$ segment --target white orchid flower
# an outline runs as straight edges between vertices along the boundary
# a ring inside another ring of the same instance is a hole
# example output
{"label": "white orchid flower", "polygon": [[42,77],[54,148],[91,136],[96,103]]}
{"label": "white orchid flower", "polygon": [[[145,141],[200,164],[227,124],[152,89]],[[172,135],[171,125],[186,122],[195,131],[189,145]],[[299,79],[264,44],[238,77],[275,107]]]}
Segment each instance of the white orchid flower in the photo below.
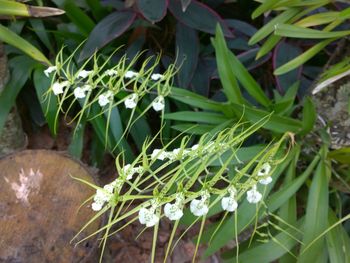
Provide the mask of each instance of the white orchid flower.
{"label": "white orchid flower", "polygon": [[161,149],[154,149],[151,155],[152,160],[153,159],[157,158],[157,159],[162,161],[166,159],[168,156],[168,154],[164,151]]}
{"label": "white orchid flower", "polygon": [[152,102],[152,106],[155,111],[160,111],[164,109],[165,105],[164,97],[160,95]]}
{"label": "white orchid flower", "polygon": [[196,216],[203,216],[207,214],[209,210],[208,204],[208,200],[210,197],[209,193],[206,191],[204,191],[201,196],[201,199],[193,199],[190,204],[190,211]]}
{"label": "white orchid flower", "polygon": [[255,204],[253,203],[257,203],[262,199],[262,195],[261,193],[257,191],[256,186],[257,185],[253,186],[251,190],[247,191],[247,201],[250,203]]}
{"label": "white orchid flower", "polygon": [[138,73],[130,70],[126,72],[124,76],[125,78],[130,79],[131,79],[136,77],[140,74]]}
{"label": "white orchid flower", "polygon": [[151,75],[151,79],[155,81],[159,80],[164,78],[164,75],[157,73],[155,73]]}
{"label": "white orchid flower", "polygon": [[78,74],[78,78],[83,78],[83,79],[89,76],[93,71],[81,70]]}
{"label": "white orchid flower", "polygon": [[91,86],[89,85],[84,85],[83,87],[79,87],[75,88],[73,93],[74,93],[75,98],[80,99],[84,98],[86,97],[86,93],[90,90],[91,90]]}
{"label": "white orchid flower", "polygon": [[110,103],[111,101],[112,96],[113,98],[113,92],[109,91],[108,91],[104,93],[100,95],[99,94],[98,101],[98,102],[101,107],[103,107]]}
{"label": "white orchid flower", "polygon": [[52,88],[52,92],[53,90],[54,95],[56,95],[56,96],[63,93],[63,88],[70,84],[69,83],[68,81],[64,81],[62,82],[57,82],[53,83]]}
{"label": "white orchid flower", "polygon": [[44,73],[48,78],[49,76],[52,72],[53,72],[57,70],[57,67],[55,66],[52,66],[48,67],[45,71],[44,69]]}
{"label": "white orchid flower", "polygon": [[271,167],[269,163],[264,163],[258,172],[258,176],[265,176],[269,174],[271,170]]}
{"label": "white orchid flower", "polygon": [[132,94],[125,99],[124,103],[126,108],[132,109],[136,107],[137,105],[138,99],[138,95],[135,93]]}

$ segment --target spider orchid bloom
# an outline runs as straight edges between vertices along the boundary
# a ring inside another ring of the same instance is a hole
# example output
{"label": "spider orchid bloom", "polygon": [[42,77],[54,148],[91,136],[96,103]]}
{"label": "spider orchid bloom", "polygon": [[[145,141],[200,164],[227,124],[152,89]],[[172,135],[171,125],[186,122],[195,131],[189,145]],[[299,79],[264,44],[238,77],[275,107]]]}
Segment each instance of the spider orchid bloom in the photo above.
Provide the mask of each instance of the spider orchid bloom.
{"label": "spider orchid bloom", "polygon": [[106,73],[105,71],[106,75],[110,76],[114,76],[118,75],[118,71],[113,69],[108,69],[107,71],[106,69]]}
{"label": "spider orchid bloom", "polygon": [[157,159],[162,161],[166,159],[168,156],[168,154],[164,151],[161,149],[154,149],[151,155],[151,159]]}
{"label": "spider orchid bloom", "polygon": [[151,75],[151,79],[155,81],[157,81],[164,78],[164,75],[157,73],[155,73]]}
{"label": "spider orchid bloom", "polygon": [[229,197],[223,197],[221,201],[222,208],[227,211],[230,212],[232,212],[236,210],[238,206],[238,204],[235,198],[236,190],[234,187],[231,187],[228,189],[229,195],[230,193]]}
{"label": "spider orchid bloom", "polygon": [[165,105],[164,97],[160,95],[152,102],[152,106],[155,111],[160,111],[164,109]]}
{"label": "spider orchid bloom", "polygon": [[259,170],[257,175],[265,178],[259,180],[259,183],[265,185],[267,185],[271,183],[272,181],[272,177],[270,176],[266,177],[270,172],[271,171],[271,167],[269,163],[264,163],[260,170]]}
{"label": "spider orchid bloom", "polygon": [[121,179],[117,178],[117,179],[110,183],[105,185],[102,189],[97,189],[94,197],[94,201],[91,206],[92,210],[96,211],[100,211],[105,203],[110,201],[113,197],[114,192],[115,193],[119,193],[123,185],[123,181]]}
{"label": "spider orchid bloom", "polygon": [[136,167],[132,167],[130,166],[132,165],[128,164],[126,165],[122,168],[122,172],[125,177],[126,180],[131,180],[134,174],[137,173],[143,173],[143,167],[140,166]]}
{"label": "spider orchid bloom", "polygon": [[175,221],[179,220],[183,215],[184,199],[185,199],[183,195],[184,194],[179,194],[176,198],[176,200],[174,204],[169,203],[165,204],[164,208],[164,212],[165,216],[169,218],[170,220]]}
{"label": "spider orchid bloom", "polygon": [[48,67],[45,71],[44,69],[44,73],[48,78],[49,76],[52,72],[53,72],[57,70],[57,66],[52,66]]}
{"label": "spider orchid bloom", "polygon": [[254,185],[251,190],[247,191],[247,200],[248,202],[253,204],[257,203],[262,199],[262,195],[261,193],[257,191],[256,186],[257,185]]}
{"label": "spider orchid bloom", "polygon": [[126,72],[124,76],[124,78],[131,79],[136,77],[140,74],[138,73],[130,70]]}
{"label": "spider orchid bloom", "polygon": [[137,105],[138,99],[138,95],[135,93],[132,94],[125,99],[124,103],[126,108],[132,109],[136,107]]}
{"label": "spider orchid bloom", "polygon": [[83,87],[79,87],[75,88],[73,93],[74,93],[75,98],[80,99],[84,98],[86,97],[86,93],[90,90],[91,90],[91,86],[89,85],[84,85]]}
{"label": "spider orchid bloom", "polygon": [[55,96],[56,94],[56,96],[63,93],[63,88],[70,84],[69,83],[68,81],[64,81],[62,82],[55,82],[52,86],[52,90]]}
{"label": "spider orchid bloom", "polygon": [[100,95],[99,94],[98,101],[99,105],[102,107],[106,106],[109,102],[110,103],[113,96],[113,92],[112,91],[108,91],[104,93]]}
{"label": "spider orchid bloom", "polygon": [[78,78],[83,78],[83,79],[89,76],[93,71],[81,70],[78,74]]}
{"label": "spider orchid bloom", "polygon": [[259,183],[265,185],[266,185],[270,184],[273,180],[271,176],[264,178],[259,180]]}
{"label": "spider orchid bloom", "polygon": [[258,172],[258,176],[265,176],[269,174],[271,170],[271,167],[269,163],[264,163]]}
{"label": "spider orchid bloom", "polygon": [[202,193],[201,198],[202,199],[193,199],[190,204],[190,211],[196,216],[203,216],[207,214],[209,210],[208,204],[210,196],[208,192],[206,191]]}
{"label": "spider orchid bloom", "polygon": [[160,218],[157,214],[156,216],[156,208],[157,208],[159,204],[158,203],[154,198],[152,201],[151,199],[151,206],[150,208],[146,208],[144,207],[139,210],[139,219],[140,223],[146,225],[146,227],[151,227],[155,225],[159,222]]}

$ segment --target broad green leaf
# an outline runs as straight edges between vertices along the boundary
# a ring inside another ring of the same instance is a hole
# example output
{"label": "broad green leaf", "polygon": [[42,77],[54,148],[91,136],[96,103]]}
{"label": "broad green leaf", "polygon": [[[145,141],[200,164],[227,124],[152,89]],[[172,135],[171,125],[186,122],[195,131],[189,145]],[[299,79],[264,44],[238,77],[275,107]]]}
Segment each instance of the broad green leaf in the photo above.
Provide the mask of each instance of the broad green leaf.
{"label": "broad green leaf", "polygon": [[304,135],[310,132],[313,128],[316,122],[317,114],[316,109],[311,98],[307,97],[305,97],[305,99],[303,107],[303,116],[302,121],[303,129],[301,133],[299,134]]}
{"label": "broad green leaf", "polygon": [[186,104],[206,110],[211,110],[215,111],[222,112],[226,115],[230,115],[230,112],[232,117],[232,111],[228,109],[228,104],[224,103],[221,103],[210,100],[209,99],[205,97],[189,91],[183,89],[172,87],[170,97]]}
{"label": "broad green leaf", "polygon": [[[263,127],[269,130],[280,133],[288,132],[299,133],[302,129],[302,123],[298,120],[286,117],[283,117],[272,113],[267,122]],[[252,123],[254,123],[271,114],[270,113],[266,111],[254,108],[247,106],[237,104],[233,104],[233,109],[236,113],[237,116],[241,116]]]}
{"label": "broad green leaf", "polygon": [[350,30],[338,31],[329,32],[302,27],[293,25],[283,24],[277,24],[275,27],[275,34],[280,36],[287,37],[295,38],[314,39],[322,39],[335,38],[339,38],[344,37],[350,34]]}
{"label": "broad green leaf", "polygon": [[75,4],[75,1],[69,0],[65,2],[64,7],[65,10],[67,15],[70,19],[77,27],[82,34],[83,34],[86,38],[89,34],[93,29],[95,25],[94,21],[82,10]]}
{"label": "broad green leaf", "polygon": [[198,124],[200,125],[186,124],[178,124],[180,125],[176,125],[170,126],[174,129],[181,132],[185,132],[189,134],[202,135],[209,132],[215,128],[216,127],[212,125]]}
{"label": "broad green leaf", "polygon": [[36,60],[47,65],[51,65],[50,61],[35,47],[30,43],[26,40],[21,37],[8,29],[8,28],[0,24],[0,41],[2,41],[17,48]]}
{"label": "broad green leaf", "polygon": [[[348,263],[350,259],[349,255],[350,247],[350,241],[349,236],[347,232],[344,228],[342,223],[331,230],[326,234],[327,246],[329,257],[330,263]],[[336,224],[339,220],[331,209],[329,209],[329,213],[328,218],[329,226]]]}
{"label": "broad green leaf", "polygon": [[217,113],[199,111],[201,112],[189,111],[183,111],[181,112],[177,112],[165,114],[164,117],[165,119],[182,121],[187,122],[195,122],[213,124],[220,124],[228,120],[228,118],[221,114]]}
{"label": "broad green leaf", "polygon": [[77,159],[81,159],[83,150],[84,142],[84,138],[85,124],[86,124],[85,120],[82,120],[75,129],[73,133],[72,134],[71,141],[68,147],[68,153],[73,157]]}
{"label": "broad green leaf", "polygon": [[296,82],[288,89],[286,93],[281,99],[277,100],[275,104],[274,103],[273,108],[276,113],[277,114],[282,115],[290,110],[294,104],[294,103],[300,84],[299,82]]}
{"label": "broad green leaf", "polygon": [[304,229],[303,245],[301,247],[301,251],[298,259],[298,263],[319,262],[317,263],[327,262],[327,256],[325,244],[325,236],[320,238],[309,247],[307,246],[324,231],[328,226],[328,209],[329,201],[328,182],[330,175],[330,162],[326,160],[327,150],[326,146],[323,146],[321,152],[321,160],[316,170],[310,187],[306,210]]}
{"label": "broad green leaf", "polygon": [[9,82],[7,84],[4,89],[0,94],[0,136],[2,131],[8,115],[11,109],[11,108],[15,106],[16,97],[28,79],[32,70],[38,63],[33,60],[24,56],[19,56],[10,60],[11,67],[10,78]]}
{"label": "broad green leaf", "polygon": [[[276,235],[266,243],[258,243],[254,246],[240,253],[238,257],[238,262],[243,263],[259,262],[260,263],[269,263],[279,259],[280,257],[284,255],[296,245],[298,244],[296,239],[300,239],[302,235],[293,228],[286,228],[283,233],[282,231]],[[226,263],[236,262],[237,258],[236,257],[227,259],[222,262]],[[300,226],[304,217],[297,222],[296,227]],[[293,236],[294,238],[290,237]]]}
{"label": "broad green leaf", "polygon": [[51,84],[51,80],[45,75],[43,71],[44,70],[41,66],[34,71],[34,75],[33,79],[36,92],[38,99],[39,103],[40,101],[41,108],[45,116],[49,128],[51,132],[51,134],[55,135],[55,131],[56,123],[57,119],[55,117],[58,110],[58,104],[57,97],[51,92],[48,93]]}

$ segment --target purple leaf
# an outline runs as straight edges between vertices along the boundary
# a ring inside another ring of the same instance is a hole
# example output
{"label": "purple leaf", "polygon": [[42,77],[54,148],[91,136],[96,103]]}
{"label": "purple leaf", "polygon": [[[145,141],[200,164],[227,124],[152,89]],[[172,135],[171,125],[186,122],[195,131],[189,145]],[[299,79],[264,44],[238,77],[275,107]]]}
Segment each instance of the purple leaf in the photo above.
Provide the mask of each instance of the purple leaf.
{"label": "purple leaf", "polygon": [[85,45],[84,45],[83,49],[80,54],[79,61],[83,60],[90,56],[95,52],[122,34],[127,30],[134,20],[136,15],[133,11],[117,11],[112,13],[99,22],[94,28],[90,34]]}
{"label": "purple leaf", "polygon": [[171,0],[169,3],[169,9],[174,16],[180,21],[186,25],[194,29],[213,34],[215,34],[216,25],[219,23],[226,37],[233,37],[233,35],[224,21],[218,14],[206,5],[195,0],[192,0],[184,13],[182,10],[182,4],[180,0]]}
{"label": "purple leaf", "polygon": [[[273,68],[275,69],[286,63],[292,59],[300,55],[302,52],[300,48],[296,46],[289,44],[285,42],[280,42],[276,47],[273,54]],[[275,76],[277,88],[281,94],[284,94],[288,88],[289,88],[298,80],[300,80],[302,66],[301,66],[283,75]]]}
{"label": "purple leaf", "polygon": [[178,74],[177,73],[178,86],[183,88],[187,88],[190,83],[197,65],[198,60],[199,48],[199,44],[198,40],[197,33],[194,29],[188,27],[180,22],[178,22],[176,28],[176,52],[178,52],[178,59],[177,64],[180,68]]}
{"label": "purple leaf", "polygon": [[163,19],[166,14],[167,7],[168,5],[168,0],[137,0],[137,6],[139,10],[146,19],[153,23],[157,22]]}

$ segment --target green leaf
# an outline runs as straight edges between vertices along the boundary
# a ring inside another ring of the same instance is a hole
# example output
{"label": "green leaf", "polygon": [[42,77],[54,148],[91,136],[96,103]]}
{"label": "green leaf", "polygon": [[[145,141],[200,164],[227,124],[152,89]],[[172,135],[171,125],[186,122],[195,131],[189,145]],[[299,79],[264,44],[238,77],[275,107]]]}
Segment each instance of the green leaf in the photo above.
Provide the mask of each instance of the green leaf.
{"label": "green leaf", "polygon": [[240,90],[240,88],[233,72],[235,69],[231,63],[231,61],[228,56],[229,50],[227,47],[221,28],[218,26],[216,30],[216,34],[214,39],[212,41],[215,48],[217,66],[220,79],[225,93],[227,98],[231,102],[240,103],[240,104],[244,103],[244,100]]}
{"label": "green leaf", "polygon": [[[290,236],[297,238],[301,238],[301,233],[297,232],[292,228],[286,228],[283,233],[282,231],[276,235],[266,243],[259,243],[255,246],[246,250],[239,254],[238,259],[240,263],[247,263],[256,262],[257,257],[259,263],[268,263],[273,262],[278,259],[285,254],[294,247],[298,243],[295,239]],[[237,262],[237,257],[224,260],[225,263]],[[304,217],[297,222],[296,227],[300,226]]]}
{"label": "green leaf", "polygon": [[72,135],[71,141],[68,147],[68,153],[73,157],[77,159],[81,159],[83,150],[84,143],[84,139],[85,123],[87,123],[83,120],[82,120],[75,129]]}
{"label": "green leaf", "polygon": [[244,106],[237,104],[233,104],[233,109],[236,113],[237,116],[241,116],[252,123],[254,123],[269,115],[271,115],[266,123],[263,127],[269,130],[280,133],[291,132],[295,133],[299,133],[302,129],[302,124],[299,120],[291,119],[293,118],[284,117],[274,114],[272,114],[266,111],[254,108],[248,106]]}
{"label": "green leaf", "polygon": [[222,112],[226,114],[227,116],[228,112],[232,112],[229,108],[228,104],[221,103],[210,100],[209,99],[205,97],[189,91],[183,89],[172,87],[170,97],[186,104],[206,110],[210,110]]}
{"label": "green leaf", "polygon": [[294,104],[294,103],[300,84],[299,82],[296,82],[289,88],[284,96],[273,105],[273,108],[277,115],[278,114],[283,114],[291,109]]}
{"label": "green leaf", "polygon": [[343,148],[331,151],[328,153],[327,158],[330,159],[336,160],[338,162],[346,164],[350,164],[350,147],[343,147]]}
{"label": "green leaf", "polygon": [[325,236],[320,238],[309,247],[307,246],[324,231],[328,226],[328,199],[329,195],[328,188],[328,182],[330,175],[330,163],[326,160],[327,150],[326,146],[323,146],[321,153],[322,159],[318,165],[313,178],[309,192],[306,211],[304,229],[304,234],[303,243],[298,261],[299,263],[318,262],[318,263],[327,262],[327,255],[325,247]]}
{"label": "green leaf", "polygon": [[180,111],[182,112],[177,112],[165,114],[164,117],[165,119],[182,121],[187,122],[195,122],[213,124],[220,124],[230,119],[228,119],[228,118],[223,115],[218,113],[206,112],[200,111],[202,112],[186,111]]}
{"label": "green leaf", "polygon": [[310,97],[305,97],[305,99],[303,107],[303,111],[302,126],[303,124],[302,132],[299,134],[304,135],[310,132],[313,128],[316,122],[317,114],[316,109]]}
{"label": "green leaf", "polygon": [[84,36],[86,38],[93,29],[95,25],[94,21],[82,10],[75,4],[75,1],[67,0],[64,5],[64,8],[66,12],[66,14],[72,22],[76,25],[79,30]]}
{"label": "green leaf", "polygon": [[178,124],[180,125],[176,125],[170,126],[174,129],[181,132],[185,132],[189,134],[202,135],[209,132],[215,128],[215,126],[211,125],[206,125],[202,124],[198,125],[188,124]]}
{"label": "green leaf", "polygon": [[270,21],[254,34],[250,39],[248,43],[249,45],[253,45],[257,43],[266,37],[273,32],[274,32],[276,24],[280,24],[286,22],[300,12],[300,8],[290,8],[280,14]]}
{"label": "green leaf", "polygon": [[52,92],[46,93],[49,89],[51,84],[51,80],[44,74],[43,69],[41,66],[34,71],[34,75],[33,79],[36,92],[37,96],[49,127],[51,134],[55,135],[55,128],[57,124],[56,121],[57,121],[56,117],[55,117],[58,110],[58,103],[57,98]]}
{"label": "green leaf", "polygon": [[51,65],[50,61],[35,47],[30,43],[24,39],[8,29],[8,28],[0,24],[0,41],[2,41],[17,48],[36,60],[47,65]]}
{"label": "green leaf", "polygon": [[[349,256],[348,252],[350,251],[350,241],[349,236],[347,232],[344,228],[342,223],[331,230],[326,234],[327,246],[330,262],[331,263],[349,263]],[[329,226],[336,224],[339,220],[331,209],[329,209],[328,222],[329,220]]]}
{"label": "green leaf", "polygon": [[252,19],[254,19],[261,15],[262,14],[273,9],[274,5],[275,5],[281,0],[266,0],[252,13]]}
{"label": "green leaf", "polygon": [[287,37],[295,38],[314,39],[320,39],[335,38],[339,38],[344,37],[350,34],[350,30],[338,31],[329,32],[302,27],[293,25],[283,24],[277,24],[275,27],[275,34],[280,36]]}
{"label": "green leaf", "polygon": [[[270,105],[270,101],[261,88],[259,84],[258,84],[239,60],[224,44],[221,44],[221,48],[226,49],[226,58],[228,61],[227,66],[231,67],[231,72],[227,73],[231,75],[230,79],[236,78],[242,85],[249,94],[258,102],[262,105],[266,107]],[[223,35],[219,26],[218,25],[217,29],[215,45],[215,49],[217,49],[219,44],[220,43],[225,41]],[[220,61],[217,61],[218,65]],[[233,101],[232,99],[229,101]]]}
{"label": "green leaf", "polygon": [[10,60],[12,70],[11,71],[10,79],[9,81],[0,95],[0,136],[2,131],[8,115],[12,107],[15,106],[16,97],[28,79],[32,70],[37,64],[35,61],[24,56],[19,56],[14,58]]}
{"label": "green leaf", "polygon": [[41,7],[31,6],[11,0],[0,0],[0,15],[5,16],[11,16],[32,17],[43,17],[59,15],[64,14],[64,11],[56,8],[46,7]]}
{"label": "green leaf", "polygon": [[302,27],[309,27],[316,26],[329,23],[333,21],[339,17],[339,12],[337,12],[329,11],[331,12],[327,12],[315,14],[304,18],[295,23],[295,25]]}

